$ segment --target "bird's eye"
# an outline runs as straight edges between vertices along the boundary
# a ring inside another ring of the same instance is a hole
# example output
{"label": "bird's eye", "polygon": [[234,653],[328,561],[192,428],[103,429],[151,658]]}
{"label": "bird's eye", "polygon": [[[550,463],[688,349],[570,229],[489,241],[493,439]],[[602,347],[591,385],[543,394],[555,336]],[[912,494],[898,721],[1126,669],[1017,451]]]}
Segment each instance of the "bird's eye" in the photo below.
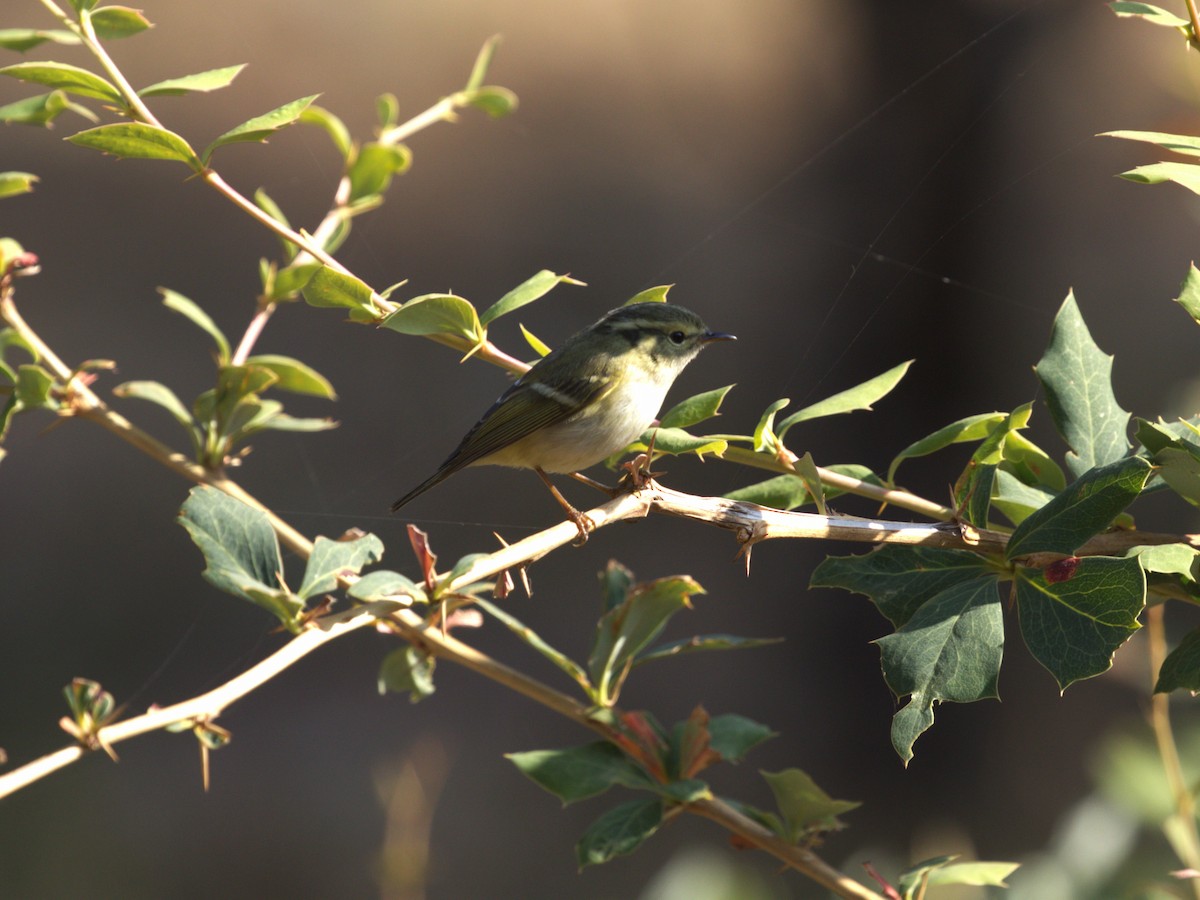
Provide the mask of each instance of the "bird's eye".
{"label": "bird's eye", "polygon": [[670,333],[668,337],[671,342],[677,345],[681,345],[684,343],[686,336],[683,331],[675,331]]}

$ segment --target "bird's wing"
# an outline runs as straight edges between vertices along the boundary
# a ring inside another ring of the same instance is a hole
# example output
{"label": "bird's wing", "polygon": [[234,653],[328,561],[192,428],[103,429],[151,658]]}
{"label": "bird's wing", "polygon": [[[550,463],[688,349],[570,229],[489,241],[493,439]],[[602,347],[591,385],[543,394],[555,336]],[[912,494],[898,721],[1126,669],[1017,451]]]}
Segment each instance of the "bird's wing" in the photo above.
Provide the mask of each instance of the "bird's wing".
{"label": "bird's wing", "polygon": [[616,378],[608,375],[595,375],[588,377],[563,380],[552,387],[541,381],[516,383],[498,399],[464,438],[460,445],[445,464],[457,469],[478,461],[542,429],[563,421],[598,400],[615,387]]}
{"label": "bird's wing", "polygon": [[514,384],[500,397],[467,434],[456,449],[435,473],[393,504],[391,509],[395,511],[419,495],[461,469],[524,438],[541,429],[562,421],[599,399],[616,387],[617,376],[605,374],[579,378],[559,379],[553,388],[540,381],[521,380]]}

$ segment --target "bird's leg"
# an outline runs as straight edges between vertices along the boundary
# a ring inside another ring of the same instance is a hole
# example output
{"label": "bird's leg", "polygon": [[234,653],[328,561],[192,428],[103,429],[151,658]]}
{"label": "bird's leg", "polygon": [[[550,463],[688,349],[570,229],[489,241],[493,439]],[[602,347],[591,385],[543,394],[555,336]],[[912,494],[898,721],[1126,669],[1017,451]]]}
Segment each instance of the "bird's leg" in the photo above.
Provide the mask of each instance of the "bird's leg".
{"label": "bird's leg", "polygon": [[575,524],[579,531],[579,539],[574,542],[575,546],[582,546],[588,539],[590,530],[595,530],[595,525],[591,519],[573,507],[563,496],[540,467],[535,467],[534,470],[566,513],[569,519]]}
{"label": "bird's leg", "polygon": [[620,492],[618,488],[610,487],[579,472],[571,472],[569,476],[584,484],[615,498]]}

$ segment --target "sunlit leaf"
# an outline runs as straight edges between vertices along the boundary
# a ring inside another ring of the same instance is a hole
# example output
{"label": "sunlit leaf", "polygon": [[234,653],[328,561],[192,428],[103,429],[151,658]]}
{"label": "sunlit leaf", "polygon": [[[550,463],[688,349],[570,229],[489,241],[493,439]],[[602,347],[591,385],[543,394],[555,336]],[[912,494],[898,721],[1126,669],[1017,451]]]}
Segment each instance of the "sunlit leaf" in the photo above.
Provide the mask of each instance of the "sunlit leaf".
{"label": "sunlit leaf", "polygon": [[331,384],[326,378],[304,363],[289,357],[270,354],[261,354],[246,358],[246,364],[264,367],[273,372],[277,377],[274,387],[296,393],[310,395],[335,400],[336,394]]}
{"label": "sunlit leaf", "polygon": [[196,92],[211,92],[229,86],[245,67],[244,63],[164,80],[150,85],[138,91],[139,96],[146,97],[180,95]]}
{"label": "sunlit leaf", "polygon": [[121,158],[159,159],[183,162],[197,172],[203,171],[203,166],[190,146],[182,137],[164,128],[135,122],[106,125],[76,133],[67,139],[74,144],[103,152]]}
{"label": "sunlit leaf", "polygon": [[543,269],[507,293],[494,304],[478,316],[484,326],[498,318],[539,299],[559,284],[582,286],[586,284],[567,275],[559,275],[549,270]]}
{"label": "sunlit leaf", "polygon": [[207,333],[214,341],[217,347],[219,364],[228,363],[230,356],[230,345],[224,334],[207,313],[195,302],[183,295],[168,288],[159,287],[159,292],[163,297],[163,306],[183,316]]}
{"label": "sunlit leaf", "polygon": [[312,95],[291,102],[249,120],[222,134],[205,149],[202,158],[206,165],[214,151],[219,147],[239,142],[262,142],[281,129],[296,122],[307,108],[316,100],[319,95]]}
{"label": "sunlit leaf", "polygon": [[891,392],[905,375],[914,360],[909,360],[869,380],[802,409],[792,414],[779,423],[777,430],[778,438],[783,439],[790,428],[803,421],[862,410],[871,410],[873,404]]}
{"label": "sunlit leaf", "polygon": [[49,61],[20,63],[0,68],[0,75],[5,75],[24,81],[38,84],[78,95],[99,99],[122,105],[122,97],[117,88],[105,79],[85,69],[64,63]]}

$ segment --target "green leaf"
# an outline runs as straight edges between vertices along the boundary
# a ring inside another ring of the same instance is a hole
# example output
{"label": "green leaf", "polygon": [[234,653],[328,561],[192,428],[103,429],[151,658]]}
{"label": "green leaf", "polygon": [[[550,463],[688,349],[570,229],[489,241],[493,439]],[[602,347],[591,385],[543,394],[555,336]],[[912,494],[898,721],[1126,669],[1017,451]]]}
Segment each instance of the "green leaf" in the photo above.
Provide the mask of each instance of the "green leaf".
{"label": "green leaf", "polygon": [[988,434],[973,454],[964,471],[956,482],[953,491],[954,502],[960,516],[967,522],[980,528],[987,528],[993,487],[999,465],[1004,459],[1004,452],[1009,436],[1028,425],[1032,404],[1027,403],[1019,407],[990,429]]}
{"label": "green leaf", "polygon": [[387,570],[377,570],[366,574],[356,581],[346,592],[350,597],[365,603],[387,600],[394,600],[399,596],[405,596],[416,602],[427,602],[427,598],[423,590],[402,574]]}
{"label": "green leaf", "polygon": [[27,82],[39,84],[69,93],[103,100],[123,106],[123,100],[117,88],[105,79],[87,70],[68,64],[50,61],[20,63],[0,68],[0,75],[6,75]]}
{"label": "green leaf", "polygon": [[1019,867],[1017,863],[979,861],[955,863],[957,856],[949,855],[923,861],[902,872],[896,881],[904,900],[912,900],[921,895],[929,887],[956,885],[989,886],[1008,887],[1003,880]]}
{"label": "green leaf", "polygon": [[294,626],[295,618],[304,606],[297,597],[279,607],[276,602],[286,595],[286,585],[282,582],[283,567],[277,540],[266,513],[209,486],[199,486],[192,489],[180,512],[179,520],[205,557],[204,577],[218,589],[268,607],[289,627]]}
{"label": "green leaf", "polygon": [[[352,139],[349,131],[341,119],[329,110],[316,105],[311,105],[301,113],[299,120],[301,124],[307,124],[316,126],[324,130],[329,136],[343,159],[349,159],[353,145]],[[408,153],[406,147],[403,152]],[[411,153],[408,160],[411,162]]]}
{"label": "green leaf", "polygon": [[1149,573],[1179,575],[1187,581],[1196,582],[1196,565],[1200,552],[1187,544],[1177,543],[1173,544],[1141,545],[1130,548],[1124,556],[1137,559],[1144,570]]}
{"label": "green leaf", "polygon": [[1010,472],[1001,469],[996,471],[991,505],[1006,516],[1012,524],[1018,525],[1033,512],[1047,504],[1055,495],[1043,489],[1027,485]]}
{"label": "green leaf", "polygon": [[410,645],[391,652],[385,659],[381,667],[377,685],[380,694],[391,692],[410,694],[410,702],[416,703],[432,694],[435,690],[433,675],[436,664],[436,658]]}
{"label": "green leaf", "polygon": [[276,273],[271,296],[273,300],[288,300],[293,299],[301,293],[315,274],[322,266],[318,263],[303,263],[290,265],[280,270]]}
{"label": "green leaf", "polygon": [[905,375],[914,360],[909,360],[869,380],[802,409],[783,420],[779,425],[777,431],[779,438],[783,439],[790,428],[798,423],[817,418],[863,410],[872,410],[872,404],[890,393]]}
{"label": "green leaf", "polygon": [[302,362],[286,356],[267,354],[261,354],[246,358],[246,364],[266,368],[275,374],[278,380],[271,386],[296,393],[336,400],[336,394],[332,386],[326,378]]}
{"label": "green leaf", "polygon": [[606,701],[615,702],[626,673],[626,664],[659,635],[671,617],[690,604],[690,597],[704,592],[703,588],[689,576],[675,576],[634,585],[621,605],[605,613],[599,621],[588,665],[590,680]]}
{"label": "green leaf", "polygon": [[1195,193],[1200,193],[1200,165],[1176,162],[1161,162],[1136,167],[1120,174],[1121,178],[1144,184],[1158,184],[1166,182],[1173,182]]}
{"label": "green leaf", "polygon": [[821,480],[819,469],[816,465],[811,453],[806,451],[792,466],[804,484],[807,491],[815,504],[820,515],[826,515],[825,494]]}
{"label": "green leaf", "polygon": [[1105,557],[1071,558],[1056,563],[1042,571],[1017,568],[1016,593],[1022,633],[1032,654],[1055,678],[1062,691],[1075,681],[1102,673],[1111,667],[1113,653],[1140,627],[1137,618],[1145,604],[1145,575],[1137,560]]}
{"label": "green leaf", "polygon": [[795,843],[817,832],[837,830],[843,827],[836,817],[860,806],[859,802],[833,799],[805,772],[794,767],[777,772],[760,772],[773,792],[776,803],[786,826],[785,839]]}
{"label": "green leaf", "polygon": [[756,452],[773,451],[776,438],[774,427],[774,421],[776,414],[790,403],[790,398],[782,398],[769,405],[762,415],[753,433],[753,447]]}
{"label": "green leaf", "polygon": [[383,194],[388,189],[394,176],[406,172],[411,165],[412,157],[411,151],[403,145],[388,145],[372,142],[362,146],[350,165],[348,171],[350,182],[349,202],[354,203],[368,197]]}
{"label": "green leaf", "polygon": [[357,574],[364,566],[378,561],[383,553],[383,542],[371,533],[352,540],[333,540],[323,537],[317,537],[307,564],[302,583],[297,593],[306,600],[314,596],[336,590],[339,577],[348,574]]}
{"label": "green leaf", "polygon": [[16,380],[13,389],[13,396],[21,408],[30,409],[37,408],[56,409],[59,403],[51,396],[55,383],[53,376],[38,364],[25,364],[18,367]]}
{"label": "green leaf", "polygon": [[783,474],[751,485],[736,489],[724,495],[727,499],[743,502],[748,502],[767,507],[785,510],[791,510],[810,502],[811,498],[803,481],[796,475]]}
{"label": "green leaf", "polygon": [[263,142],[277,131],[296,122],[307,108],[316,100],[319,95],[312,95],[290,102],[249,120],[222,134],[205,149],[201,160],[206,164],[215,150],[219,147],[238,142]]}
{"label": "green leaf", "polygon": [[926,602],[955,586],[976,581],[991,571],[986,561],[975,554],[965,551],[897,545],[885,545],[872,552],[855,556],[828,557],[813,571],[810,587],[836,587],[868,596],[882,614],[898,628],[903,627]]}
{"label": "green leaf", "polygon": [[78,146],[99,150],[120,158],[160,159],[183,162],[197,173],[203,172],[204,167],[190,146],[182,137],[164,128],[133,122],[100,126],[77,133],[66,139]]}
{"label": "green leaf", "polygon": [[668,292],[673,285],[661,285],[646,289],[638,293],[622,304],[626,306],[644,302],[666,302]]}
{"label": "green leaf", "polygon": [[1066,481],[1062,470],[1043,449],[1039,447],[1018,431],[1010,431],[1004,440],[1001,468],[1017,477],[1026,485],[1036,488],[1047,488],[1050,493],[1057,493],[1065,487]]}
{"label": "green leaf", "polygon": [[559,284],[585,286],[584,282],[572,278],[568,275],[559,275],[549,270],[543,269],[507,293],[479,316],[480,322],[485,326],[494,320],[539,299]]}
{"label": "green leaf", "polygon": [[[1200,324],[1200,271],[1195,264],[1191,263],[1186,277],[1181,287],[1180,295],[1175,299],[1196,322]],[[1197,143],[1200,147],[1200,138],[1196,138]]]}
{"label": "green leaf", "polygon": [[483,327],[474,307],[464,298],[449,294],[428,294],[413,298],[385,317],[380,324],[392,330],[409,335],[449,334],[475,341],[481,340],[484,334]]}
{"label": "green leaf", "polygon": [[377,120],[381,131],[385,131],[395,126],[399,120],[399,101],[393,93],[384,93],[377,98],[375,103]]}
{"label": "green leaf", "polygon": [[163,305],[170,310],[186,318],[209,335],[215,342],[218,352],[218,365],[226,365],[230,358],[230,345],[224,334],[207,313],[195,302],[183,295],[168,288],[159,287],[159,292],[163,297]]}
{"label": "green leaf", "polygon": [[504,754],[524,775],[560,799],[565,805],[603,793],[613,786],[646,787],[650,784],[648,777],[616,746],[606,741],[598,741],[584,745],[560,750],[541,750]]}
{"label": "green leaf", "polygon": [[1157,467],[1154,474],[1190,503],[1200,506],[1200,446],[1183,436],[1178,436],[1177,432],[1186,430],[1186,422],[1174,426],[1162,422],[1156,423],[1137,419],[1137,436]]}
{"label": "green leaf", "polygon": [[314,432],[328,430],[338,427],[338,422],[328,418],[305,418],[295,417],[282,413],[271,416],[269,421],[262,423],[260,427],[278,431],[297,432]]}
{"label": "green leaf", "polygon": [[499,86],[485,86],[470,94],[466,99],[469,104],[483,111],[492,118],[501,118],[514,112],[518,106],[518,97],[514,92],[507,88]]}
{"label": "green leaf", "polygon": [[551,348],[529,331],[522,323],[518,325],[529,346],[542,357],[546,356],[551,352]]}
{"label": "green leaf", "polygon": [[152,381],[131,381],[117,386],[112,390],[115,395],[124,398],[134,398],[154,403],[165,409],[169,413],[198,440],[198,435],[194,434],[195,422],[190,411],[170,388],[158,382]]}
{"label": "green leaf", "polygon": [[339,272],[326,266],[320,266],[303,287],[301,293],[308,304],[316,307],[333,308],[345,308],[375,317],[376,311],[372,298],[374,293],[369,286],[356,277]]}
{"label": "green leaf", "polygon": [[620,606],[625,602],[634,583],[634,575],[630,570],[615,559],[610,559],[605,568],[598,575],[603,597],[603,612],[608,612]]}
{"label": "green leaf", "polygon": [[524,643],[547,659],[587,691],[590,695],[594,693],[586,672],[577,664],[567,656],[549,643],[522,622],[499,607],[481,598],[476,598],[475,604],[501,622]]}
{"label": "green leaf", "polygon": [[501,40],[499,35],[493,35],[484,42],[473,64],[472,70],[463,91],[467,93],[476,91],[482,86],[491,63],[496,49]]}
{"label": "green leaf", "polygon": [[1006,557],[1011,560],[1032,553],[1045,552],[1071,554],[1090,538],[1104,529],[1139,495],[1152,470],[1150,464],[1138,457],[1130,457],[1087,472],[1044,506],[1029,515],[1015,530],[1006,549]]}
{"label": "green leaf", "polygon": [[1188,27],[1188,22],[1161,8],[1153,5],[1141,2],[1128,2],[1128,0],[1118,0],[1109,3],[1110,8],[1119,17],[1140,17],[1152,24],[1176,28],[1184,28]]}
{"label": "green leaf", "polygon": [[614,808],[597,819],[586,831],[576,847],[580,867],[607,862],[616,857],[630,854],[655,832],[662,823],[663,805],[659,798],[632,800]]}
{"label": "green leaf", "polygon": [[245,67],[245,63],[232,66],[219,68],[156,82],[138,91],[140,97],[174,96],[197,92],[211,92],[229,86]]}
{"label": "green leaf", "polygon": [[1188,633],[1174,650],[1165,659],[1160,669],[1154,690],[1157,694],[1182,689],[1188,690],[1193,696],[1200,692],[1200,627]]}
{"label": "green leaf", "polygon": [[[728,441],[721,438],[706,436],[694,436],[681,429],[657,427],[649,430],[636,442],[626,449],[636,452],[647,450],[652,440],[655,453],[662,455],[672,455],[676,456],[693,453],[700,457],[709,454],[719,457],[723,456],[728,447]],[[627,450],[622,450],[612,458],[620,458]]]}
{"label": "green leaf", "polygon": [[697,652],[719,651],[756,648],[782,642],[784,638],[749,638],[726,634],[707,634],[693,636],[654,647],[639,655],[633,663],[635,667],[647,662]]}
{"label": "green leaf", "polygon": [[46,42],[53,42],[61,44],[76,44],[80,42],[78,37],[69,31],[58,29],[0,29],[0,47],[19,52],[23,52]]}
{"label": "green leaf", "polygon": [[32,192],[34,188],[34,184],[39,180],[37,176],[30,173],[14,171],[0,172],[0,198],[4,198]]}
{"label": "green leaf", "polygon": [[722,760],[733,763],[741,761],[750,750],[778,734],[766,726],[736,714],[723,714],[711,718],[708,723],[709,739],[709,747],[719,753]]}
{"label": "green leaf", "polygon": [[915,740],[934,723],[934,704],[949,701],[962,703],[997,697],[996,686],[1004,645],[1003,613],[996,578],[980,578],[950,586],[921,606],[897,633],[878,639],[885,680],[898,699],[909,695],[909,701],[893,718],[892,744],[906,765],[912,759]]}
{"label": "green leaf", "polygon": [[113,40],[131,36],[153,27],[139,10],[123,6],[109,5],[95,10],[89,17],[98,37],[103,40]]}
{"label": "green leaf", "polygon": [[675,405],[664,415],[660,418],[660,428],[687,428],[718,415],[720,406],[726,395],[735,385],[729,385],[724,387],[697,394]]}
{"label": "green leaf", "polygon": [[1102,136],[1151,143],[1168,150],[1190,156],[1200,156],[1200,137],[1195,136],[1146,131],[1126,130],[1118,130],[1104,133],[1096,136]]}
{"label": "green leaf", "polygon": [[81,105],[71,102],[63,91],[56,90],[49,93],[26,98],[0,107],[0,122],[23,124],[37,126],[47,126],[64,111],[70,110],[93,122],[99,121],[93,112]]}
{"label": "green leaf", "polygon": [[949,424],[905,448],[890,463],[886,481],[893,484],[898,467],[903,460],[927,455],[956,443],[983,439],[995,425],[1004,420],[1005,413],[993,412],[970,416]]}

